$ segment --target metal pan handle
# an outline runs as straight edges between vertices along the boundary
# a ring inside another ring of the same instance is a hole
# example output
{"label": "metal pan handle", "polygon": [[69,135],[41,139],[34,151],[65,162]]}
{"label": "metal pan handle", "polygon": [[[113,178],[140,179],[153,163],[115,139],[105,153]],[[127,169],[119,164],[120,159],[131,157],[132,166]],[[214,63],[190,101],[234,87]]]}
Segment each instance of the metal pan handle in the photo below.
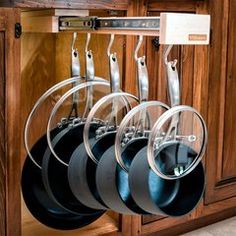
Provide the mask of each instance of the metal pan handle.
{"label": "metal pan handle", "polygon": [[[75,42],[77,38],[77,32],[74,32],[73,35],[73,37],[71,49],[71,76],[74,77],[78,76],[79,77],[81,76],[80,71],[80,66],[79,53],[77,48],[75,48]],[[75,108],[79,100],[79,93],[74,93],[76,94],[73,94],[72,98],[74,106]],[[73,87],[77,86],[79,83],[79,81],[75,81],[73,84]]]}
{"label": "metal pan handle", "polygon": [[[92,50],[88,49],[89,44],[91,39],[91,34],[89,33],[87,33],[87,35],[85,47],[85,72],[86,80],[89,81],[93,81],[95,76],[95,71],[93,55]],[[84,111],[83,117],[86,117],[93,105],[93,87],[91,86],[87,88],[87,96],[86,105]]]}
{"label": "metal pan handle", "polygon": [[[178,73],[176,65],[177,64],[177,60],[176,59],[172,61],[168,61],[168,56],[173,46],[174,45],[168,45],[165,50],[163,58],[166,69],[167,79],[168,92],[171,106],[172,107],[179,105],[180,105],[180,86]],[[174,116],[173,116],[168,130],[164,139],[163,140],[164,143],[170,135],[171,135],[175,137],[178,131],[178,125],[179,119],[178,114]]]}

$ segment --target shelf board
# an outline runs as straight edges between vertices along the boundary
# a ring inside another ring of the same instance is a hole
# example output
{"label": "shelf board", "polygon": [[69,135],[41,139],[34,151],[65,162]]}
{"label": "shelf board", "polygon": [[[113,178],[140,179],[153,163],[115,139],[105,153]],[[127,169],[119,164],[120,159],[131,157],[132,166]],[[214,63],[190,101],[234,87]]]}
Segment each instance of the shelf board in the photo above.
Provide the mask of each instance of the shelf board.
{"label": "shelf board", "polygon": [[47,9],[45,10],[26,10],[21,12],[21,20],[23,31],[24,32],[46,33],[55,33],[59,32],[58,24],[59,18],[59,16],[72,16],[70,15],[84,17],[89,15],[89,11],[87,10],[79,10],[71,9],[67,10],[61,9]]}
{"label": "shelf board", "polygon": [[109,215],[105,214],[97,220],[91,224],[87,226],[77,230],[65,231],[61,231],[52,229],[43,225],[39,222],[35,220],[26,207],[22,199],[22,236],[53,236],[64,236],[66,231],[66,236],[86,236],[107,235],[115,235],[118,230],[118,222],[117,222],[111,217]]}

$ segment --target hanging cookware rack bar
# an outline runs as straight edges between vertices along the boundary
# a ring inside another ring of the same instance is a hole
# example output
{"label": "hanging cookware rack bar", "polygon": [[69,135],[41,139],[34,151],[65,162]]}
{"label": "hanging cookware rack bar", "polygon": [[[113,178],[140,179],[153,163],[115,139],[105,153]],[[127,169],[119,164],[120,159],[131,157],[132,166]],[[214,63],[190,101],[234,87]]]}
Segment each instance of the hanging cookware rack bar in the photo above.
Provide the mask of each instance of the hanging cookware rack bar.
{"label": "hanging cookware rack bar", "polygon": [[58,28],[60,32],[67,31],[89,32],[99,34],[110,34],[133,35],[156,36],[160,37],[160,44],[189,44],[193,45],[202,44],[209,44],[210,19],[209,15],[174,13],[161,13],[159,17],[100,17],[90,16],[86,17],[72,16],[71,17],[65,16],[60,16],[58,23],[59,24]]}

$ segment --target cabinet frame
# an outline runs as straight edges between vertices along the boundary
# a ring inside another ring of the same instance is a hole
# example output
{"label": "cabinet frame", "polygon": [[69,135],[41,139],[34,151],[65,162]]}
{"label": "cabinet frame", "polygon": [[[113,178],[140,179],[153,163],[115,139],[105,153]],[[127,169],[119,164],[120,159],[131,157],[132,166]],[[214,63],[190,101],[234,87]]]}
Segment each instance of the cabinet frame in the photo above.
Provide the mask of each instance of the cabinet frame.
{"label": "cabinet frame", "polygon": [[[135,1],[128,0],[118,4],[116,0],[110,1],[82,1],[78,2],[73,0],[70,5],[66,5],[60,1],[55,1],[53,5],[36,1],[22,1],[1,1],[0,6],[19,7],[17,8],[0,8],[0,33],[4,31],[5,37],[4,41],[5,55],[5,67],[4,80],[0,82],[5,85],[4,90],[0,90],[0,95],[5,97],[4,105],[5,109],[0,105],[1,113],[0,119],[4,122],[4,128],[0,127],[1,134],[5,134],[1,136],[0,159],[0,176],[2,176],[5,188],[0,190],[0,200],[6,203],[0,210],[0,233],[4,232],[8,236],[21,236],[21,218],[20,205],[21,201],[20,192],[20,142],[22,131],[18,117],[20,113],[20,40],[15,38],[14,24],[20,21],[20,8],[25,7],[36,7],[43,8],[47,7],[60,8],[100,9],[119,10],[125,10],[128,16],[144,16],[154,11],[180,11],[212,14],[213,19],[212,24],[213,34],[213,38],[222,39],[222,46],[220,62],[226,58],[227,30],[229,0],[207,0],[203,1],[171,0],[169,5],[165,0],[156,1],[134,0]],[[234,190],[235,186],[234,181],[228,182],[222,182],[220,172],[216,171],[218,166],[222,165],[222,153],[220,149],[214,150],[216,145],[222,145],[222,126],[224,122],[222,118],[223,109],[221,106],[220,115],[209,128],[213,135],[214,129],[221,130],[217,133],[218,141],[214,143],[210,142],[206,157],[204,160],[206,168],[208,182],[204,200],[197,209],[188,216],[178,219],[170,219],[166,217],[156,218],[151,222],[144,223],[141,216],[126,216],[120,215],[120,229],[117,235],[130,236],[149,235],[174,235],[179,232],[180,233],[223,219],[230,216],[236,215],[236,198]],[[210,125],[212,112],[208,107],[213,101],[209,97],[215,95],[211,92],[213,81],[209,74],[212,67],[212,61],[218,53],[213,41],[210,46],[198,46],[194,48],[194,55],[193,106],[200,111]],[[136,94],[135,71],[135,63],[131,52],[136,44],[136,37],[127,35],[125,47],[125,63],[127,68],[124,72],[126,80],[122,82],[124,90]],[[215,85],[223,98],[224,95],[226,66],[224,62],[221,66],[220,84]],[[147,49],[147,42],[145,42],[142,48],[144,53]],[[216,6],[221,9],[217,11]],[[221,17],[217,15],[219,12]]]}
{"label": "cabinet frame", "polygon": [[21,234],[21,207],[20,184],[21,169],[20,156],[20,139],[21,131],[19,115],[20,115],[20,40],[15,38],[15,24],[20,22],[20,9],[14,9],[0,8],[0,33],[4,35],[4,45],[3,43],[4,51],[4,72],[0,82],[3,87],[1,88],[0,97],[4,99],[4,103],[1,107],[1,114],[0,118],[3,125],[1,123],[1,143],[0,152],[1,168],[0,172],[3,172],[4,178],[0,180],[4,182],[5,188],[0,190],[3,200],[0,202],[5,202],[5,209],[0,211],[0,215],[1,227],[0,231],[2,234],[5,230],[5,235],[9,236]]}

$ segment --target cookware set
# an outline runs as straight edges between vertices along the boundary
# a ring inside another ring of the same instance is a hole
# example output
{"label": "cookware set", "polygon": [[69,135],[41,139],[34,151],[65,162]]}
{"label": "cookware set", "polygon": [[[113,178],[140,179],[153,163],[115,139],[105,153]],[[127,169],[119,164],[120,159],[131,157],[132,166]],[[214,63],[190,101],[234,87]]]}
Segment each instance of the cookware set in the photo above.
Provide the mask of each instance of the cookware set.
{"label": "cookware set", "polygon": [[[78,33],[74,33],[71,50],[71,71],[72,77],[56,84],[45,92],[36,102],[27,119],[24,132],[24,141],[27,155],[23,168],[21,181],[23,198],[31,214],[41,223],[56,229],[67,230],[79,228],[91,223],[100,217],[109,209],[122,214],[160,214],[173,217],[182,216],[189,213],[197,206],[203,195],[205,184],[205,174],[201,160],[205,152],[207,141],[207,130],[203,117],[192,107],[181,104],[181,92],[177,66],[177,60],[169,61],[168,58],[172,45],[166,46],[163,58],[163,64],[166,70],[167,85],[170,105],[157,101],[148,101],[149,84],[148,71],[144,56],[139,57],[138,54],[144,37],[140,35],[134,53],[137,73],[138,97],[121,90],[120,81],[119,65],[116,53],[111,51],[115,35],[111,34],[107,52],[109,64],[110,82],[102,78],[95,76],[94,64],[92,51],[88,49],[90,40],[90,33],[87,34],[85,50],[86,76],[80,76],[80,68],[79,53],[75,46]],[[33,121],[49,102],[52,96],[61,92],[62,96],[51,106],[50,111],[42,118],[48,121],[43,134],[37,141],[32,141]]]}

